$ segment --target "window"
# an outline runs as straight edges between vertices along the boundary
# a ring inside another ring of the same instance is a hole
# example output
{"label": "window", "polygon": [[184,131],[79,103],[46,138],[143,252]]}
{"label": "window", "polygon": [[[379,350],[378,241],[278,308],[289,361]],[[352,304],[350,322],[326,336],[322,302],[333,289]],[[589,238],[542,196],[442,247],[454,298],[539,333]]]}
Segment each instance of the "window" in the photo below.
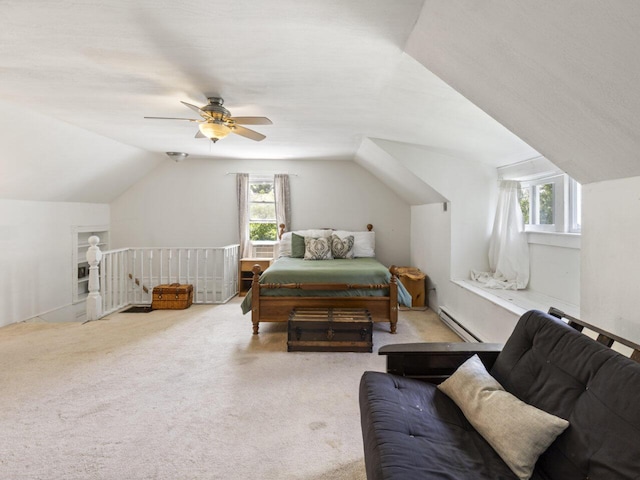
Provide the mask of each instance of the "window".
{"label": "window", "polygon": [[566,174],[559,174],[521,182],[519,200],[523,215],[526,231],[543,232],[575,233],[580,232],[581,224],[581,185]]}
{"label": "window", "polygon": [[252,242],[264,241],[275,242],[277,238],[275,199],[274,182],[272,177],[265,177],[251,176],[249,180],[249,237]]}

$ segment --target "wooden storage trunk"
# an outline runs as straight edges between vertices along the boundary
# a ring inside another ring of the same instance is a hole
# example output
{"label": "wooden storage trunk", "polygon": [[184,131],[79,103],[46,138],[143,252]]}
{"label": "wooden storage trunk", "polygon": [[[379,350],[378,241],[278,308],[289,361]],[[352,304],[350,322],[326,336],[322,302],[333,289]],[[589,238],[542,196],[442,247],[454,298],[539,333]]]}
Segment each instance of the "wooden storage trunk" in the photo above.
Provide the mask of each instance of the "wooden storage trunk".
{"label": "wooden storage trunk", "polygon": [[325,351],[348,352],[371,352],[373,344],[372,337],[373,322],[369,311],[365,309],[333,308],[296,308],[291,312],[288,322],[288,351]]}
{"label": "wooden storage trunk", "polygon": [[153,288],[152,297],[152,310],[165,309],[185,309],[192,305],[193,299],[193,286],[190,284],[184,284],[175,283],[171,284],[162,284]]}

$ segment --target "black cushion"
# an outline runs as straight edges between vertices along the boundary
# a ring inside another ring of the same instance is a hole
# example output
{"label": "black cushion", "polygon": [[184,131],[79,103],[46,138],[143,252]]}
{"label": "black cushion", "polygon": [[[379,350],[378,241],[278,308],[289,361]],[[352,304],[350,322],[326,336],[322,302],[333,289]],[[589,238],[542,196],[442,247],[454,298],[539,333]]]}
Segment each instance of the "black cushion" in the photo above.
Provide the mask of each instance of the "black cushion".
{"label": "black cushion", "polygon": [[[522,316],[491,371],[492,375],[510,392],[525,402],[569,421],[570,425],[539,459],[532,478],[548,480],[599,479],[623,479],[640,480],[640,365],[596,342],[556,318],[539,311],[530,311]],[[433,385],[419,381],[378,372],[365,372],[360,382],[360,407],[366,466],[368,480],[393,479],[512,479],[516,477],[487,443],[471,426],[456,405]]]}
{"label": "black cushion", "polygon": [[370,371],[363,374],[360,385],[360,406],[367,476],[367,480],[392,479],[406,480],[419,479],[512,479],[517,478],[491,447],[471,426],[455,403],[433,385],[415,380],[383,373]]}
{"label": "black cushion", "polygon": [[640,479],[640,448],[638,442],[640,435],[640,364],[629,359],[596,342],[554,317],[539,311],[530,311],[522,316],[491,371],[492,375],[509,391],[525,402],[570,421],[570,426],[539,459],[536,469],[552,479],[565,480],[592,478]]}

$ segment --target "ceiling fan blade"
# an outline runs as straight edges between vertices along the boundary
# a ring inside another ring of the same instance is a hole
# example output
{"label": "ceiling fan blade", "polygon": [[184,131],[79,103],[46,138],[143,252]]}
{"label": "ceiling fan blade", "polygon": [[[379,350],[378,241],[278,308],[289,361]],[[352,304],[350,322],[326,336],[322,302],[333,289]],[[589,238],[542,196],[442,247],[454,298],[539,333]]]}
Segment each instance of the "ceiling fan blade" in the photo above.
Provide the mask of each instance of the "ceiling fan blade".
{"label": "ceiling fan blade", "polygon": [[199,129],[195,136],[195,138],[207,138]]}
{"label": "ceiling fan blade", "polygon": [[270,125],[274,123],[266,117],[230,117],[236,124],[245,125]]}
{"label": "ceiling fan blade", "polygon": [[192,104],[186,103],[188,102],[181,101],[182,105],[183,104],[194,111],[200,115],[204,115],[203,111],[198,107]]}
{"label": "ceiling fan blade", "polygon": [[261,141],[266,138],[266,136],[255,131],[246,128],[241,126],[236,125],[231,130],[231,132],[244,137],[256,141]]}
{"label": "ceiling fan blade", "polygon": [[146,116],[143,118],[148,119],[157,119],[176,120],[181,120],[193,122],[200,122],[200,120],[194,119],[183,118],[167,117],[152,117]]}

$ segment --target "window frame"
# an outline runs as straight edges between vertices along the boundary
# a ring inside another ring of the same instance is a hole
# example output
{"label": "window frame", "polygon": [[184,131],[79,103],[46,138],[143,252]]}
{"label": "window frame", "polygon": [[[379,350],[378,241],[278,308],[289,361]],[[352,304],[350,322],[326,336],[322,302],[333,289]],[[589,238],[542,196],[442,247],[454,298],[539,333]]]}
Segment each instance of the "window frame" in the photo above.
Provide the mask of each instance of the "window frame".
{"label": "window frame", "polygon": [[[249,216],[248,221],[250,230],[251,224],[258,223],[271,224],[275,225],[276,231],[276,239],[272,240],[255,240],[249,239],[252,245],[271,245],[277,243],[277,220],[275,194],[275,178],[271,175],[250,175],[248,184],[249,191],[248,208]],[[274,195],[273,202],[256,202],[251,200],[251,186],[255,184],[267,184],[265,183],[271,184]],[[274,216],[273,221],[265,221],[262,219],[255,219],[251,217],[251,206],[255,204],[273,204],[274,210]]]}
{"label": "window frame", "polygon": [[539,156],[524,161],[499,167],[497,169],[499,180],[511,180],[518,181],[523,189],[554,182],[554,222],[553,226],[538,225],[529,223],[525,225],[525,231],[531,233],[528,238],[540,238],[554,234],[579,238],[581,231],[581,222],[582,206],[581,202],[582,186],[576,181],[543,156]]}
{"label": "window frame", "polygon": [[[520,189],[529,189],[529,215],[530,223],[525,224],[525,231],[530,232],[565,232],[564,200],[565,194],[565,178],[566,174],[558,174],[520,182]],[[553,204],[552,206],[553,224],[542,224],[538,223],[540,215],[539,206],[539,187],[549,184],[553,185]]]}
{"label": "window frame", "polygon": [[569,233],[581,233],[582,202],[582,185],[572,178],[567,176],[568,178],[569,201],[568,210],[568,229]]}
{"label": "window frame", "polygon": [[[567,174],[563,173],[556,173],[527,180],[520,180],[520,189],[529,189],[530,207],[529,215],[530,223],[524,224],[525,232],[554,233],[569,233],[580,234],[581,230],[581,185]],[[536,189],[545,184],[553,184],[554,195],[553,208],[554,224],[544,224],[534,223],[539,217]]]}

